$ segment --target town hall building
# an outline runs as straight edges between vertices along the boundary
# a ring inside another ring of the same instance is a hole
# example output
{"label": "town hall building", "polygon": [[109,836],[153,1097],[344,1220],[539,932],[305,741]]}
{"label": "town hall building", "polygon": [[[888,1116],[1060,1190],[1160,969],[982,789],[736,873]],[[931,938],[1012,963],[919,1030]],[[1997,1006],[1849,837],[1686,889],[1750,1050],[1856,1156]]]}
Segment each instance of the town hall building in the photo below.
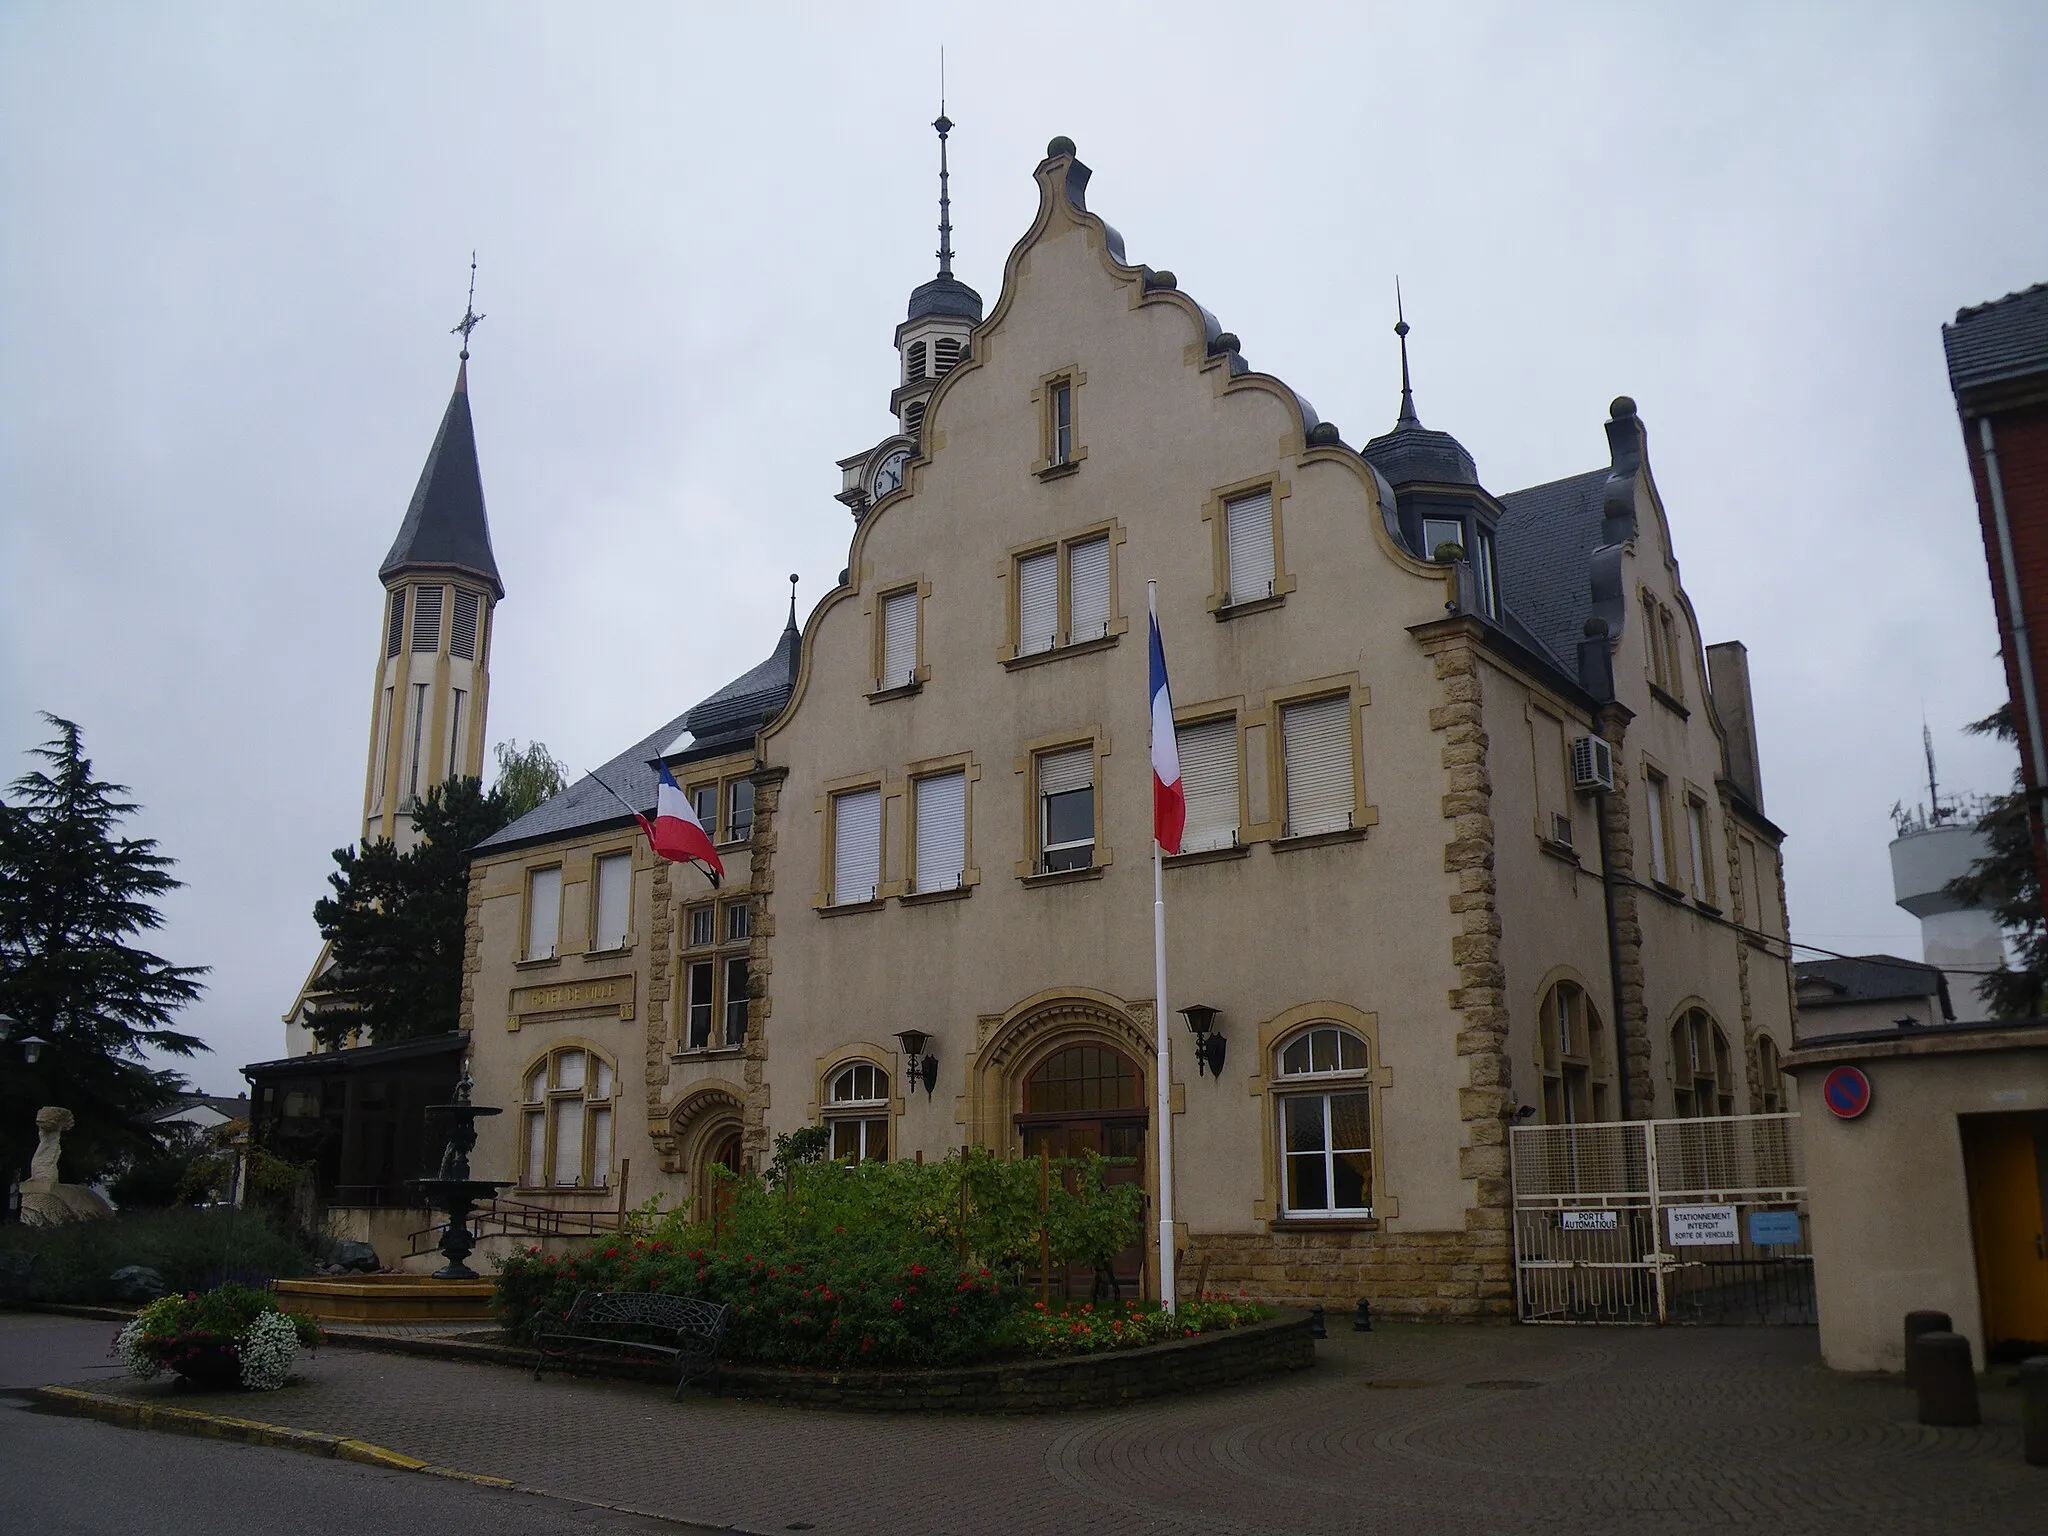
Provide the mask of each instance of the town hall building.
{"label": "town hall building", "polygon": [[[762,1167],[777,1134],[823,1124],[838,1158],[1104,1152],[1157,1200],[1158,1137],[1171,1133],[1182,1281],[1440,1317],[1511,1311],[1509,1126],[1785,1110],[1793,1006],[1778,829],[1765,815],[1744,648],[1703,643],[1634,401],[1613,401],[1597,467],[1551,484],[1495,495],[1456,438],[1423,425],[1407,369],[1392,429],[1354,446],[1290,384],[1249,364],[1237,337],[1088,208],[1089,169],[1057,138],[1036,170],[1038,213],[1009,254],[992,304],[956,276],[943,201],[940,273],[915,290],[899,327],[890,434],[837,464],[853,527],[842,580],[742,678],[647,733],[598,772],[610,789],[651,810],[657,763],[667,763],[722,851],[724,884],[658,860],[609,790],[586,779],[484,843],[473,862],[463,1018],[478,1101],[507,1110],[482,1126],[477,1173],[517,1181],[508,1199],[573,1212],[706,1199],[713,1167]],[[1154,996],[1146,582],[1155,580],[1188,810],[1185,846],[1164,867],[1168,1002]],[[1156,1123],[1155,1042],[1171,1037],[1170,1128]],[[1126,1274],[1154,1291],[1150,1259],[1134,1248]]]}

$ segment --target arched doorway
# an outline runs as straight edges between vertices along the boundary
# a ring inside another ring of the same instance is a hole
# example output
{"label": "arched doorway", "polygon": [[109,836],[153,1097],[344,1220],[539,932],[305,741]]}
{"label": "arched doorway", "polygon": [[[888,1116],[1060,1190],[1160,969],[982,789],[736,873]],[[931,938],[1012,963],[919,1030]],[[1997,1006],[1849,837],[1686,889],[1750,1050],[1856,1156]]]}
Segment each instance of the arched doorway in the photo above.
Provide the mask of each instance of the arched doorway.
{"label": "arched doorway", "polygon": [[715,1126],[703,1142],[705,1152],[696,1171],[699,1208],[716,1224],[736,1199],[736,1184],[722,1175],[727,1174],[738,1175],[742,1169],[742,1128],[736,1124]]}
{"label": "arched doorway", "polygon": [[[1112,1046],[1080,1041],[1060,1046],[1041,1059],[1025,1076],[1015,1124],[1025,1157],[1078,1158],[1091,1151],[1110,1161],[1104,1175],[1107,1184],[1144,1186],[1147,1123],[1143,1075],[1135,1062]],[[1145,1249],[1142,1221],[1138,1239],[1114,1259],[1109,1277],[1117,1288],[1140,1280]],[[1092,1295],[1098,1278],[1093,1268],[1081,1264],[1050,1277],[1051,1287],[1068,1296]]]}

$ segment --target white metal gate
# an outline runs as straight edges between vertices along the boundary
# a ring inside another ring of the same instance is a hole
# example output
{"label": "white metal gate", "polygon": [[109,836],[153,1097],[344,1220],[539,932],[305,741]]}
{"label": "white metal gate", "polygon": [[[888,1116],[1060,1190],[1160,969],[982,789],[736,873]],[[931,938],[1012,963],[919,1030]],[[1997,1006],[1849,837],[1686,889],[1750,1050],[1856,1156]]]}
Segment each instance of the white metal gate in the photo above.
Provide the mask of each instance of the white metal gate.
{"label": "white metal gate", "polygon": [[1813,1323],[1816,1319],[1798,1114],[1513,1127],[1511,1138],[1518,1316],[1528,1323]]}

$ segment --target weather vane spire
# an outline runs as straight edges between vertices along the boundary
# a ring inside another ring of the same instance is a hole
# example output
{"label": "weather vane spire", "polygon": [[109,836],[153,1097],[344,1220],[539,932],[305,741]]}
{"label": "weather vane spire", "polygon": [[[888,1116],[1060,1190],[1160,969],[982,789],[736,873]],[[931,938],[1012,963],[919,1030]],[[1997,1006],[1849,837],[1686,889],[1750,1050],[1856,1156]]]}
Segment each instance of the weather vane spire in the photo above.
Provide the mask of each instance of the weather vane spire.
{"label": "weather vane spire", "polygon": [[1401,404],[1397,425],[1410,423],[1420,425],[1413,403],[1407,345],[1407,337],[1411,328],[1405,320],[1398,274],[1396,280],[1397,302],[1397,324],[1393,329],[1400,343],[1402,381]]}
{"label": "weather vane spire", "polygon": [[939,221],[940,247],[938,253],[939,266],[938,277],[952,278],[952,259],[947,139],[953,124],[945,112],[944,51],[942,46],[940,59],[941,95],[940,112],[933,125],[938,134],[941,154],[940,175]]}
{"label": "weather vane spire", "polygon": [[462,338],[461,361],[466,362],[469,358],[469,337],[476,327],[486,316],[474,312],[474,291],[476,267],[476,252],[472,250],[468,298],[464,315],[449,334],[459,334]]}
{"label": "weather vane spire", "polygon": [[792,572],[789,577],[789,581],[791,589],[790,601],[789,626],[793,628],[796,624],[796,599],[799,574]]}

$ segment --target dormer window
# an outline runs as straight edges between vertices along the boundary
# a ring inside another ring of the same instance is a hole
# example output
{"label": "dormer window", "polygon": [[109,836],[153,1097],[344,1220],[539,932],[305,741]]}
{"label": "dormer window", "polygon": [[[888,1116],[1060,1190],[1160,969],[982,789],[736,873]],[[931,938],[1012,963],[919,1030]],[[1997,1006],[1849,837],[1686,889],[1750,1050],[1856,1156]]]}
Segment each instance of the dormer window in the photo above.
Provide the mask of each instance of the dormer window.
{"label": "dormer window", "polygon": [[906,355],[906,383],[914,383],[924,380],[927,376],[927,350],[925,341],[919,341],[909,344]]}
{"label": "dormer window", "polygon": [[[1451,519],[1425,518],[1422,523],[1422,541],[1424,557],[1433,562],[1445,562],[1463,558],[1465,541],[1462,521]],[[1455,547],[1455,553],[1446,549],[1446,545]]]}

